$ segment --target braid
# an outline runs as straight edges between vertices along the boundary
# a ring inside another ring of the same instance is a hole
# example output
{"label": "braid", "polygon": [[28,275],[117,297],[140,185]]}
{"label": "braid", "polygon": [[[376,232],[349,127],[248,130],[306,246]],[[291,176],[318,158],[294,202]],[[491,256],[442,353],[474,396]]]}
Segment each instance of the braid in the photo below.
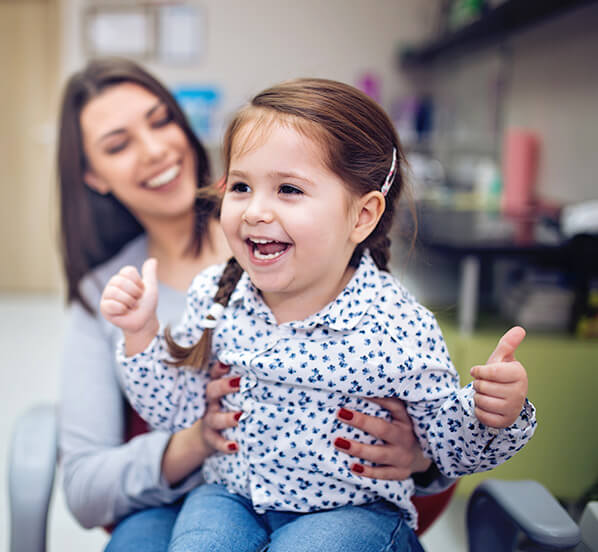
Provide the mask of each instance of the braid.
{"label": "braid", "polygon": [[[186,347],[180,345],[175,342],[173,338],[169,327],[165,328],[165,337],[169,352],[173,359],[169,364],[179,367],[185,366],[190,367],[195,370],[201,370],[204,366],[210,357],[212,328],[205,328],[199,341],[193,345]],[[243,270],[236,260],[231,257],[226,265],[218,283],[218,288],[214,298],[214,303],[220,304],[225,308],[228,304],[231,296],[243,272]],[[213,321],[216,319],[209,313],[205,319]]]}

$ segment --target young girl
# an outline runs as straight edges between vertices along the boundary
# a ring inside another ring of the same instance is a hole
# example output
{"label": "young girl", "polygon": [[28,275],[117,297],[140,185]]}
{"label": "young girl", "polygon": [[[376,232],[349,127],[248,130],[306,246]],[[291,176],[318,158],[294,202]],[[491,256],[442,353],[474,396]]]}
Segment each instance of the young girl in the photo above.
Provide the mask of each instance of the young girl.
{"label": "young girl", "polygon": [[100,306],[104,315],[124,331],[126,345],[120,359],[133,406],[153,425],[174,429],[187,426],[203,412],[206,371],[190,371],[181,366],[203,367],[219,360],[242,378],[239,393],[230,397],[230,406],[239,410],[239,425],[224,433],[239,443],[239,455],[214,455],[204,462],[203,473],[207,483],[189,494],[174,528],[171,550],[259,550],[268,544],[270,550],[399,550],[407,541],[418,547],[412,529],[418,525],[412,503],[413,481],[366,480],[335,448],[331,438],[338,424],[334,414],[339,407],[385,416],[382,409],[365,397],[394,396],[405,401],[421,446],[443,472],[451,477],[489,469],[511,457],[532,435],[536,424],[534,408],[526,399],[527,377],[520,363],[476,368],[474,384],[461,389],[435,318],[388,273],[389,235],[395,206],[403,188],[403,156],[395,130],[385,113],[369,98],[348,85],[320,79],[305,79],[283,83],[259,94],[232,121],[225,137],[226,186],[220,221],[235,258],[224,267],[208,269],[196,277],[189,292],[186,316],[174,339],[159,332],[154,260],[144,264],[143,279],[128,267],[109,281]]}

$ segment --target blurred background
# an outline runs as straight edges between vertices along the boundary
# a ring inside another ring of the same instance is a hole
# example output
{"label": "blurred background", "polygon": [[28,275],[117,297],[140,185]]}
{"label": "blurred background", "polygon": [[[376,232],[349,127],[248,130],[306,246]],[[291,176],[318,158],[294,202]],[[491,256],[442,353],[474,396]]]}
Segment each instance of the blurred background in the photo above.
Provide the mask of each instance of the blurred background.
{"label": "blurred background", "polygon": [[[598,386],[598,101],[598,1],[485,0],[179,0],[0,0],[0,50],[2,123],[0,127],[0,342],[4,352],[0,431],[0,466],[4,467],[12,427],[18,414],[36,401],[57,401],[62,329],[66,315],[58,256],[57,189],[54,162],[58,105],[65,79],[94,55],[122,55],[138,60],[173,90],[210,152],[217,175],[220,165],[219,143],[229,115],[256,92],[277,81],[300,76],[318,76],[344,81],[363,89],[386,109],[397,126],[410,166],[410,179],[419,221],[418,240],[410,244],[412,222],[407,210],[397,221],[393,271],[438,315],[454,361],[466,383],[470,366],[484,362],[502,333],[514,323],[525,326],[529,334],[518,355],[530,373],[530,397],[538,409],[539,428],[532,442],[516,458],[492,473],[501,478],[538,478],[574,512],[594,491],[598,475],[598,432],[590,428]],[[101,530],[82,531],[66,512],[61,494],[55,493],[49,542],[54,549],[100,549],[106,538]],[[459,485],[454,509],[423,540],[429,550],[463,550],[463,502],[483,475],[466,478]],[[0,534],[9,535],[6,492],[0,503]]]}

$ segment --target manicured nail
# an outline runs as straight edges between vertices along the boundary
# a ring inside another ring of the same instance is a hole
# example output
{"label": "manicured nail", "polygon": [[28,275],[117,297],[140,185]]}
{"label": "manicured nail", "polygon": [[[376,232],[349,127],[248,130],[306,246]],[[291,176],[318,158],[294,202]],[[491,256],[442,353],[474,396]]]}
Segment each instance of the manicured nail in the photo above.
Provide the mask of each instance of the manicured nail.
{"label": "manicured nail", "polygon": [[229,381],[230,386],[234,388],[238,388],[240,386],[240,382],[241,378],[239,377],[235,377],[230,380]]}
{"label": "manicured nail", "polygon": [[344,408],[340,408],[338,412],[338,417],[344,420],[352,420],[353,418],[353,413],[350,411]]}
{"label": "manicured nail", "polygon": [[350,442],[342,438],[339,437],[335,439],[334,443],[336,447],[346,450],[350,449]]}
{"label": "manicured nail", "polygon": [[231,451],[237,451],[238,448],[236,443],[229,443],[227,446],[228,450]]}
{"label": "manicured nail", "polygon": [[351,468],[351,470],[356,473],[363,473],[364,471],[364,467],[360,464],[355,463]]}
{"label": "manicured nail", "polygon": [[227,370],[231,367],[230,366],[223,363],[219,361],[218,364],[219,364],[219,368],[223,370]]}
{"label": "manicured nail", "polygon": [[238,422],[241,417],[243,413],[242,411],[240,412],[238,412],[234,414],[234,419]]}

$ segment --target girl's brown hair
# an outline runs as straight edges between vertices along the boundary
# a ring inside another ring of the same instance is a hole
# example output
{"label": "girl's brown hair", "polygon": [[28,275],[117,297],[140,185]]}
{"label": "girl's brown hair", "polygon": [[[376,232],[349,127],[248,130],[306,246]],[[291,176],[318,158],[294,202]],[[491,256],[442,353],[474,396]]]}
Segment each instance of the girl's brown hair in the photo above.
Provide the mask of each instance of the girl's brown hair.
{"label": "girl's brown hair", "polygon": [[[119,58],[103,58],[90,61],[84,69],[72,75],[65,86],[60,115],[57,159],[60,194],[60,242],[63,267],[67,282],[67,302],[78,301],[90,312],[94,311],[80,291],[81,280],[93,268],[112,257],[130,240],[144,231],[142,227],[127,208],[111,194],[101,195],[84,184],[84,175],[88,165],[84,150],[80,121],[80,113],[87,103],[104,92],[107,88],[123,83],[133,83],[138,84],[157,96],[167,107],[174,121],[184,132],[196,157],[198,189],[208,185],[210,173],[207,153],[191,128],[184,114],[171,93],[156,79],[135,62]],[[193,239],[189,246],[189,254],[199,255],[210,217],[218,216],[219,201],[214,195],[198,198],[195,207],[195,225]]]}
{"label": "girl's brown hair", "polygon": [[[256,95],[246,107],[240,110],[228,126],[224,139],[223,152],[227,177],[233,151],[238,154],[239,146],[235,141],[240,131],[249,123],[254,123],[255,133],[267,132],[267,125],[274,123],[288,124],[322,146],[324,161],[329,169],[343,180],[350,192],[358,196],[381,188],[391,168],[394,149],[397,157],[394,179],[387,193],[385,210],[376,227],[368,237],[356,247],[349,264],[357,268],[363,252],[368,249],[379,270],[387,271],[390,257],[390,233],[396,205],[405,187],[404,165],[405,159],[394,125],[380,106],[366,95],[350,85],[325,79],[297,79],[279,84]],[[169,349],[177,364],[200,368],[209,357],[210,329],[205,329],[199,342],[190,348]],[[230,261],[223,273],[216,298],[230,297],[243,271],[235,261]]]}

